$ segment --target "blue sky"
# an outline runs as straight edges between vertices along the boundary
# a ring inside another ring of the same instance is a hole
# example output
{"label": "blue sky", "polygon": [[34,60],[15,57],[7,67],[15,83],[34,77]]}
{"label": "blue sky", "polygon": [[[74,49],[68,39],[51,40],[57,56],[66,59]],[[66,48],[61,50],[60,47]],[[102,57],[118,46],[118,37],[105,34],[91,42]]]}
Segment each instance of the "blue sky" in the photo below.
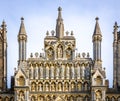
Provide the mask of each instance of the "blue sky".
{"label": "blue sky", "polygon": [[119,7],[120,1],[118,0],[1,0],[0,3],[0,22],[2,23],[3,19],[6,21],[8,33],[7,32],[8,40],[8,82],[10,82],[10,76],[15,74],[14,73],[14,68],[17,67],[18,53],[18,47],[17,36],[19,31],[20,23],[20,18],[24,16],[26,31],[28,36],[27,51],[27,57],[29,57],[31,52],[35,53],[36,52],[43,52],[41,48],[44,48],[44,39],[47,30],[50,31],[55,29],[57,14],[58,14],[57,9],[60,5],[62,7],[63,11],[62,10],[62,14],[64,21],[65,31],[69,31],[73,30],[76,41],[78,52],[82,53],[83,52],[89,52],[91,57],[92,57],[92,35],[94,30],[95,22],[95,17],[97,16],[100,18],[99,23],[101,28],[102,36],[103,34],[102,49],[102,53],[103,67],[105,67],[107,72],[107,77],[110,81],[110,85],[112,85],[112,72],[113,68],[112,51],[113,33],[112,35],[114,22],[117,21],[119,25],[120,23],[120,5]]}

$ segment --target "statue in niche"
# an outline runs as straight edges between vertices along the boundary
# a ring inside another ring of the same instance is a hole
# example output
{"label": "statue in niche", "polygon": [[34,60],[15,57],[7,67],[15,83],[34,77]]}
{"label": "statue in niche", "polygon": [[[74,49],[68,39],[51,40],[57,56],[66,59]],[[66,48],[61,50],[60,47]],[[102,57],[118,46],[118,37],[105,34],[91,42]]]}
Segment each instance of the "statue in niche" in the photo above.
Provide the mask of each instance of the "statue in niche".
{"label": "statue in niche", "polygon": [[74,67],[71,67],[71,76],[73,80],[74,77]]}
{"label": "statue in niche", "polygon": [[59,68],[56,68],[56,77],[59,78],[60,71]]}
{"label": "statue in niche", "polygon": [[98,91],[96,93],[96,101],[101,101],[102,97],[101,98],[101,93],[102,92]]}
{"label": "statue in niche", "polygon": [[54,52],[52,48],[49,48],[47,53],[48,57],[49,58],[53,58],[54,54]]}
{"label": "statue in niche", "polygon": [[61,45],[59,45],[57,51],[58,53],[57,54],[58,58],[62,58],[63,56],[63,50]]}
{"label": "statue in niche", "polygon": [[40,78],[43,78],[43,68],[41,66],[40,71]]}
{"label": "statue in niche", "polygon": [[39,91],[42,91],[43,89],[43,84],[41,83],[39,83],[38,88]]}
{"label": "statue in niche", "polygon": [[58,90],[61,91],[62,91],[62,84],[60,82],[58,85]]}
{"label": "statue in niche", "polygon": [[19,97],[19,101],[24,101],[25,99],[24,93],[22,92],[20,92]]}
{"label": "statue in niche", "polygon": [[52,83],[51,88],[52,91],[55,91],[55,83]]}
{"label": "statue in niche", "polygon": [[66,51],[66,55],[68,59],[71,59],[72,55],[72,51],[69,47]]}
{"label": "statue in niche", "polygon": [[49,84],[47,82],[45,86],[46,87],[46,91],[49,91]]}
{"label": "statue in niche", "polygon": [[35,97],[33,97],[32,96],[31,101],[35,101]]}
{"label": "statue in niche", "polygon": [[35,83],[32,83],[32,85],[31,90],[34,91],[35,91],[35,85],[36,87]]}

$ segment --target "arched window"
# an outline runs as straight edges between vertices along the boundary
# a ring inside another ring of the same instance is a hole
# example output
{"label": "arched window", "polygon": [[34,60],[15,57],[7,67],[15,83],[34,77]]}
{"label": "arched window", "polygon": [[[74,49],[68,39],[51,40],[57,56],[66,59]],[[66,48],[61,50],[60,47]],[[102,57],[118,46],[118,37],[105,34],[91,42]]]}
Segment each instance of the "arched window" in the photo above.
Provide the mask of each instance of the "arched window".
{"label": "arched window", "polygon": [[20,76],[19,79],[19,84],[20,86],[24,86],[25,84],[25,80],[23,76]]}

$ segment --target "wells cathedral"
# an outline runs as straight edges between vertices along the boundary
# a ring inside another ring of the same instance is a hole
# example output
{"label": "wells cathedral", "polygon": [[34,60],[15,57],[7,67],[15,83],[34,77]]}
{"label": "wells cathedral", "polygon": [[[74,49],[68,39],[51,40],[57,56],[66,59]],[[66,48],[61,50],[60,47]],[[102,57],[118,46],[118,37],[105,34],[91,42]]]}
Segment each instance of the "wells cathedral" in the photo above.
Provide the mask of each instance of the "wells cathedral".
{"label": "wells cathedral", "polygon": [[102,35],[99,24],[99,19],[97,16],[94,30],[92,37],[93,47],[93,57],[90,57],[89,53],[84,53],[80,54],[80,53],[75,54],[76,46],[76,40],[73,34],[73,31],[64,33],[64,25],[62,15],[61,13],[63,8],[59,7],[58,10],[58,17],[56,21],[56,30],[49,33],[47,30],[44,40],[44,53],[31,53],[29,59],[26,58],[27,42],[27,35],[24,24],[24,18],[21,18],[21,22],[19,31],[18,35],[19,57],[17,69],[15,70],[14,74],[11,78],[11,88],[7,88],[7,31],[5,21],[3,21],[0,30],[0,101],[120,101],[120,32],[118,28],[117,22],[115,22],[113,33],[113,87],[109,89],[109,82],[106,78],[106,72],[102,65],[101,53],[101,49]]}

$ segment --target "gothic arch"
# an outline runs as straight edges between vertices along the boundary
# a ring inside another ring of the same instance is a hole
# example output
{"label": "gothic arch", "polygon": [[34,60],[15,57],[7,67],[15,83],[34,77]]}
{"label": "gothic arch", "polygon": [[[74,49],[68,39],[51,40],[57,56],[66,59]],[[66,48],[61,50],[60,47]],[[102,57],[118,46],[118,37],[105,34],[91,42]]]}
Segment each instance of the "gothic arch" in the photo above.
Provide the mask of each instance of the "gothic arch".
{"label": "gothic arch", "polygon": [[22,91],[19,91],[19,99],[20,101],[24,101],[25,100],[25,96],[24,91],[20,90]]}
{"label": "gothic arch", "polygon": [[116,99],[119,101],[120,101],[120,96]]}
{"label": "gothic arch", "polygon": [[77,96],[76,99],[76,101],[83,101],[83,97],[81,96]]}
{"label": "gothic arch", "polygon": [[10,101],[14,101],[14,98],[12,97],[11,96]]}
{"label": "gothic arch", "polygon": [[43,84],[44,83],[40,82],[38,84],[38,91],[43,91]]}
{"label": "gothic arch", "polygon": [[62,91],[63,90],[63,86],[62,82],[59,82],[58,85],[58,91]]}
{"label": "gothic arch", "polygon": [[110,99],[107,95],[106,100],[106,101],[110,101]]}
{"label": "gothic arch", "polygon": [[72,52],[72,48],[68,47],[66,50],[66,57],[68,60],[72,59],[72,54],[73,56]]}
{"label": "gothic arch", "polygon": [[102,82],[102,77],[101,76],[97,76],[96,79],[96,85],[102,85],[103,81]]}
{"label": "gothic arch", "polygon": [[64,91],[69,91],[69,82],[65,82],[64,85]]}
{"label": "gothic arch", "polygon": [[9,98],[7,97],[5,97],[4,101],[9,101]]}
{"label": "gothic arch", "polygon": [[59,44],[57,47],[57,58],[63,58],[63,45]]}
{"label": "gothic arch", "polygon": [[99,90],[98,90],[95,92],[96,96],[96,100],[98,100],[99,101],[102,97],[102,92]]}
{"label": "gothic arch", "polygon": [[35,82],[32,82],[31,85],[31,91],[36,91],[36,86],[37,86]]}
{"label": "gothic arch", "polygon": [[40,96],[42,95],[38,96],[38,101],[44,101],[44,96]]}
{"label": "gothic arch", "polygon": [[111,99],[111,101],[116,101],[115,97],[113,96]]}
{"label": "gothic arch", "polygon": [[60,98],[62,97],[58,97],[54,100],[57,101],[65,101],[67,100]]}
{"label": "gothic arch", "polygon": [[31,101],[36,101],[35,96],[32,96],[31,99]]}
{"label": "gothic arch", "polygon": [[90,101],[90,97],[89,96],[85,96],[84,101]]}
{"label": "gothic arch", "polygon": [[45,82],[45,91],[49,91],[50,90],[50,86],[49,82]]}
{"label": "gothic arch", "polygon": [[69,97],[70,101],[74,101],[74,96],[70,95],[72,96]]}
{"label": "gothic arch", "polygon": [[82,83],[80,82],[78,82],[77,86],[77,90],[80,91],[82,91]]}
{"label": "gothic arch", "polygon": [[76,90],[76,86],[75,82],[71,82],[71,91],[75,91]]}
{"label": "gothic arch", "polygon": [[50,46],[47,50],[47,57],[50,59],[54,59],[54,48],[53,48]]}
{"label": "gothic arch", "polygon": [[0,95],[0,101],[3,101],[2,97]]}
{"label": "gothic arch", "polygon": [[84,91],[87,91],[89,86],[88,87],[88,82],[85,82],[84,85]]}
{"label": "gothic arch", "polygon": [[20,76],[19,79],[19,86],[24,86],[25,84],[25,78],[22,76]]}
{"label": "gothic arch", "polygon": [[52,82],[51,85],[51,91],[56,91],[56,86],[55,82]]}

